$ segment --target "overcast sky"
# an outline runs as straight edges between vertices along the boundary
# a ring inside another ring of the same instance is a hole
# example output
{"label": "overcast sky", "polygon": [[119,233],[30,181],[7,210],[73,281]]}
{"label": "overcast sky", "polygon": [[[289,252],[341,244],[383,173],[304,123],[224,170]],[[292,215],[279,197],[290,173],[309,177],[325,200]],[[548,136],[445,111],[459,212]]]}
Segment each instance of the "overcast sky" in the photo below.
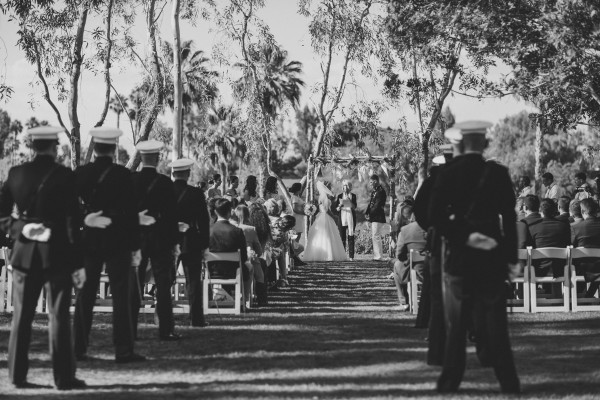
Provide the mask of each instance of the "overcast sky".
{"label": "overcast sky", "polygon": [[[51,109],[40,97],[41,90],[36,84],[34,68],[26,62],[23,52],[16,46],[18,25],[8,21],[5,15],[0,14],[0,75],[6,74],[6,83],[14,87],[15,92],[8,103],[0,104],[0,108],[7,110],[13,118],[25,120],[32,116],[47,120],[52,124],[59,124]],[[267,5],[259,14],[282,47],[289,52],[289,58],[303,63],[307,88],[304,92],[303,102],[310,104],[313,100],[310,88],[321,79],[320,59],[311,49],[308,28],[308,20],[297,13],[297,0],[267,0]],[[496,122],[508,115],[514,114],[529,107],[513,98],[479,100],[456,95],[447,99],[447,103],[456,115],[458,121],[470,119],[478,119]],[[99,117],[103,102],[104,84],[101,76],[94,76],[90,71],[83,71],[82,75],[79,114],[82,125],[82,136],[84,144],[88,141],[87,131],[92,127]],[[221,41],[220,35],[210,32],[206,22],[200,21],[195,27],[184,21],[182,25],[182,40],[194,40],[196,47],[210,53],[213,46]],[[121,94],[128,95],[132,88],[141,81],[141,73],[139,68],[117,62],[111,72],[114,85]],[[383,98],[381,94],[381,82],[375,85],[371,79],[358,77],[358,88],[352,89],[346,97],[345,105],[349,105],[359,99],[370,100]],[[407,106],[401,106],[386,113],[382,119],[382,125],[396,127],[400,118],[404,116],[410,125],[414,126],[416,119],[412,110]],[[139,17],[134,31],[143,54],[145,50],[145,21]],[[171,40],[171,31],[168,6],[161,20],[161,35],[164,40]],[[131,148],[131,136],[127,129],[128,125],[127,118],[121,115],[121,126],[126,132],[122,142],[126,148]],[[109,111],[105,125],[116,125],[116,115]],[[65,103],[58,104],[68,128],[68,117]],[[221,89],[224,97],[227,97],[227,83],[223,81]],[[92,19],[88,25],[100,24],[99,19]],[[31,99],[35,99],[35,110],[28,103]],[[170,125],[170,117],[166,115],[163,119]]]}

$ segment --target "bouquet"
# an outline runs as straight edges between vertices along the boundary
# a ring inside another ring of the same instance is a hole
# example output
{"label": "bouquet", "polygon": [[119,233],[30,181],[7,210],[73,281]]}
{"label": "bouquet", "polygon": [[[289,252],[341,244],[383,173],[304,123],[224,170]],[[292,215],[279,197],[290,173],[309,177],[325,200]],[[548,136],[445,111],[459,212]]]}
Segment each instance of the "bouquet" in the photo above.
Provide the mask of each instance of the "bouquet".
{"label": "bouquet", "polygon": [[317,210],[317,206],[311,203],[309,203],[305,205],[304,210],[304,214],[308,216],[312,216],[316,214]]}

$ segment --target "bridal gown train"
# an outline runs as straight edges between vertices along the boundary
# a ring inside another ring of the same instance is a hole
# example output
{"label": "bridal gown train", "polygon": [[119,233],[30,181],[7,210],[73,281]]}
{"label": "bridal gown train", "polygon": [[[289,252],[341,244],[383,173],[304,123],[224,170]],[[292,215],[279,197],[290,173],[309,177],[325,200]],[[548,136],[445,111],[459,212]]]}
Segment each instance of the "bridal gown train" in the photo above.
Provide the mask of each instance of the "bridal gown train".
{"label": "bridal gown train", "polygon": [[310,228],[308,235],[307,245],[305,250],[301,257],[302,261],[349,261],[344,249],[336,222],[327,212],[330,208],[331,201],[327,199],[320,202],[319,207],[319,213]]}

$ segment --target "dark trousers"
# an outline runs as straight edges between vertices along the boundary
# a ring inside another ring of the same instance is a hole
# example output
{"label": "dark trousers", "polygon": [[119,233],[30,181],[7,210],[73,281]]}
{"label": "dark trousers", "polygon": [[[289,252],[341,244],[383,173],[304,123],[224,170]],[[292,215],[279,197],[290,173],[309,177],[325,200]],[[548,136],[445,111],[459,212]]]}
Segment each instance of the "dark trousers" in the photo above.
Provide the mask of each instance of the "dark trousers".
{"label": "dark trousers", "polygon": [[431,255],[428,259],[427,267],[429,271],[430,291],[430,308],[428,326],[429,326],[428,335],[428,344],[427,363],[430,365],[442,365],[445,349],[445,342],[446,338],[445,331],[444,313],[442,291],[442,272],[440,255]]}
{"label": "dark trousers", "polygon": [[431,257],[427,256],[422,271],[422,283],[417,316],[415,324],[415,328],[427,328],[429,323],[430,311],[431,287],[431,281],[429,263],[430,258]]}
{"label": "dark trousers", "polygon": [[8,366],[10,382],[16,384],[22,383],[27,380],[28,366],[28,352],[31,339],[32,327],[35,310],[42,287],[46,288],[48,300],[48,326],[50,351],[52,362],[54,381],[57,386],[69,384],[75,376],[76,367],[71,342],[71,332],[69,308],[71,304],[72,278],[68,273],[57,276],[44,277],[41,271],[28,274],[15,270],[13,270],[13,301],[14,307],[8,352]]}
{"label": "dark trousers", "polygon": [[505,292],[504,282],[498,282],[483,289],[477,290],[470,290],[465,283],[465,278],[443,273],[443,296],[446,331],[446,343],[442,374],[438,381],[438,391],[456,391],[459,387],[464,373],[466,362],[466,345],[467,329],[474,318],[477,343],[477,353],[482,363],[491,365],[503,391],[515,391],[519,389],[519,383],[514,364],[508,333]]}
{"label": "dark trousers", "polygon": [[104,255],[96,254],[86,254],[84,261],[87,279],[83,287],[77,294],[74,319],[74,349],[76,355],[83,355],[87,353],[89,342],[89,335],[92,327],[93,311],[97,294],[103,265],[106,264],[106,271],[108,275],[112,295],[113,317],[113,342],[116,356],[127,356],[133,353],[134,343],[131,306],[129,299],[131,295],[130,283],[131,265],[131,255],[129,251],[123,251],[111,252],[107,251]]}
{"label": "dark trousers", "polygon": [[173,308],[172,304],[171,289],[175,274],[175,260],[174,253],[170,250],[166,250],[157,253],[149,254],[143,251],[140,265],[138,268],[138,277],[136,290],[132,290],[131,301],[132,305],[133,327],[134,337],[137,337],[137,324],[141,302],[142,290],[145,284],[146,270],[149,262],[150,262],[156,286],[156,306],[155,311],[157,315],[159,323],[159,336],[165,336],[173,332],[174,328]]}
{"label": "dark trousers", "polygon": [[180,259],[182,263],[186,280],[186,291],[188,298],[190,309],[189,315],[192,326],[204,325],[203,302],[202,267],[202,257],[198,255],[188,254],[181,254]]}
{"label": "dark trousers", "polygon": [[354,236],[347,235],[348,227],[346,226],[342,226],[341,223],[338,226],[343,245],[345,249],[348,248],[349,259],[350,258],[354,258],[355,249],[355,245]]}

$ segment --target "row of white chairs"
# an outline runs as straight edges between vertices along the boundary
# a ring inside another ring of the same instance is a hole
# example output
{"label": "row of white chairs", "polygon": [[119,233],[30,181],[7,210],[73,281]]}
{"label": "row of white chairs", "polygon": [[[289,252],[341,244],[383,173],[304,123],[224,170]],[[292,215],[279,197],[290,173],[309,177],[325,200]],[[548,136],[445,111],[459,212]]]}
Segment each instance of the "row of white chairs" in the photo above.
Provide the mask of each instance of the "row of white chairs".
{"label": "row of white chairs", "polygon": [[[513,312],[535,313],[539,312],[600,311],[600,298],[596,297],[590,298],[579,297],[577,290],[577,283],[586,281],[584,277],[577,274],[575,266],[577,260],[592,259],[600,259],[600,249],[594,248],[576,248],[569,246],[565,248],[548,247],[535,249],[531,247],[519,250],[518,257],[523,269],[523,274],[512,281],[516,293],[522,291],[520,299],[512,298],[507,300],[508,311]],[[411,250],[409,255],[410,269],[410,284],[409,289],[410,307],[413,314],[418,313],[418,307],[421,282],[418,282],[414,264],[424,261],[425,257],[419,251]],[[550,276],[536,277],[534,264],[544,260],[564,260],[563,275],[556,277]],[[560,285],[561,291],[561,298],[549,298],[544,294],[538,294],[538,285],[544,285],[551,284]]]}
{"label": "row of white chairs", "polygon": [[[242,276],[241,257],[239,251],[228,253],[208,253],[204,260],[205,277],[203,281],[203,305],[205,314],[240,314],[244,309],[243,305],[250,301],[244,297],[244,284]],[[0,258],[5,264],[0,275],[0,312],[13,312],[12,293],[12,274],[9,267],[9,249],[0,247]],[[227,261],[239,263],[236,273],[236,277],[231,279],[212,279],[205,263],[214,261]],[[112,300],[107,289],[109,281],[107,274],[102,274],[100,279],[99,294],[94,311],[99,312],[112,312]],[[185,276],[177,276],[173,290],[174,298],[174,313],[186,313],[190,311],[184,294],[182,295],[180,288],[185,286]],[[214,287],[219,287],[223,285],[235,285],[233,301],[217,301],[208,298]],[[47,309],[44,290],[42,290],[36,309],[37,313],[44,313]],[[155,312],[150,306],[152,301],[142,301],[140,312]],[[143,288],[146,293],[148,288]]]}

